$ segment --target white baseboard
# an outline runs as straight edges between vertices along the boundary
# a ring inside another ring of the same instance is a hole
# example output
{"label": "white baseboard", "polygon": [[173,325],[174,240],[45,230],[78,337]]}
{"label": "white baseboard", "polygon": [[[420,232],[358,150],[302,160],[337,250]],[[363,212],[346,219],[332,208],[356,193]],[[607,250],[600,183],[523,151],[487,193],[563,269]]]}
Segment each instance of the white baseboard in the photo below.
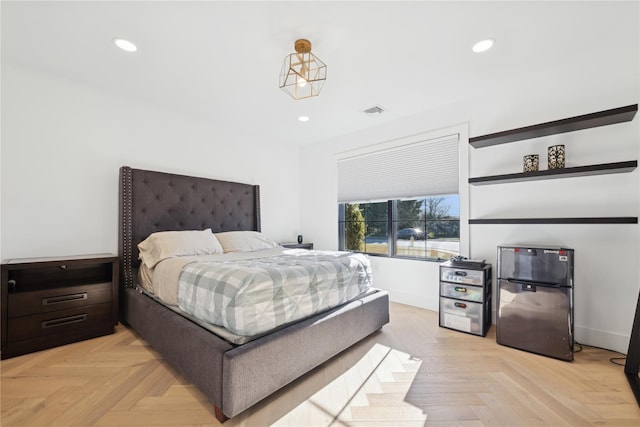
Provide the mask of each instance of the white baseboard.
{"label": "white baseboard", "polygon": [[630,336],[578,326],[574,325],[575,342],[582,344],[603,348],[619,352],[620,353],[627,354]]}
{"label": "white baseboard", "polygon": [[389,291],[389,296],[391,301],[399,303],[417,307],[422,308],[429,310],[439,312],[439,298],[435,298],[422,295],[417,295],[399,292],[394,290],[395,291]]}

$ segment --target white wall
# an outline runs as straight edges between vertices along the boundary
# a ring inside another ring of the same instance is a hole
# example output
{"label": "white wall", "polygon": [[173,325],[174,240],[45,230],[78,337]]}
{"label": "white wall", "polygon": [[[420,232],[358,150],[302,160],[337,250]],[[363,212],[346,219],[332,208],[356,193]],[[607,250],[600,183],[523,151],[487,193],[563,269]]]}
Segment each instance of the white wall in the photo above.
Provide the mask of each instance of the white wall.
{"label": "white wall", "polygon": [[[506,84],[501,90],[456,103],[409,119],[393,121],[364,131],[340,137],[321,145],[310,146],[303,150],[303,232],[321,249],[338,249],[335,153],[431,130],[467,123],[471,137],[637,103],[640,98],[638,82],[638,40],[629,40],[630,46],[620,46],[616,52],[624,52],[613,64],[610,58],[593,58],[591,63],[559,66],[547,74],[533,73],[528,79]],[[576,249],[575,331],[577,341],[626,353],[640,284],[638,262],[640,258],[638,225],[602,225],[538,226],[470,225],[469,230],[469,256],[483,258],[495,266],[496,246],[502,243],[520,243],[564,245]],[[461,177],[461,194],[467,193],[471,218],[494,217],[638,216],[640,187],[637,169],[632,173],[491,186],[468,186],[466,178]],[[469,177],[521,172],[523,154],[540,153],[542,168],[546,168],[546,146],[565,143],[567,152],[567,167],[639,159],[640,117],[636,117],[633,122],[488,148],[468,150],[468,160],[463,150],[461,161]],[[438,310],[438,263],[372,257],[375,285],[389,291],[392,300],[434,310]]]}
{"label": "white wall", "polygon": [[300,181],[294,178],[300,174],[299,148],[243,139],[233,130],[217,124],[204,122],[170,111],[17,65],[5,62],[2,66],[1,245],[1,259],[98,253],[117,253],[118,207],[118,172],[121,165],[261,185],[263,231],[277,241],[293,241],[300,230]]}
{"label": "white wall", "polygon": [[[122,165],[260,184],[263,198],[263,230],[276,240],[294,240],[298,232],[320,249],[337,249],[337,218],[335,152],[455,126],[467,129],[469,137],[639,102],[638,39],[628,41],[629,46],[615,46],[607,56],[595,51],[590,63],[559,64],[545,75],[538,70],[500,90],[460,102],[404,120],[397,120],[299,151],[294,147],[244,139],[220,124],[208,123],[171,111],[9,63],[2,62],[2,117],[0,258],[66,255],[117,251],[118,169]],[[468,256],[485,258],[494,264],[496,244],[516,241],[564,244],[576,249],[576,328],[577,340],[626,352],[639,283],[638,225],[522,226],[469,226]],[[569,179],[509,186],[469,187],[461,178],[461,194],[467,193],[471,217],[497,215],[558,216],[638,215],[639,184],[637,171],[630,174]],[[471,176],[519,171],[522,153],[540,152],[553,143],[566,143],[568,166],[638,158],[638,116],[634,122],[536,141],[480,150],[463,148],[462,171]],[[372,259],[376,285],[389,290],[393,300],[436,310],[438,298],[437,263],[376,258]],[[524,202],[531,203],[531,209],[518,208]]]}

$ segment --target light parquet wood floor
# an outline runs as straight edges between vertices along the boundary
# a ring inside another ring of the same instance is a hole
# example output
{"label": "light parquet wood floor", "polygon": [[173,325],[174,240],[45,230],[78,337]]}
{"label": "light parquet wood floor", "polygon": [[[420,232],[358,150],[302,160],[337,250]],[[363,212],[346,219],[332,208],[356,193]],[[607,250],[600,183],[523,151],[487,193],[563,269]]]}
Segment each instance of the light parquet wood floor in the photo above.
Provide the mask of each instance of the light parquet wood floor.
{"label": "light parquet wood floor", "polygon": [[[493,326],[486,339],[438,327],[438,313],[399,304],[391,303],[391,324],[237,417],[223,424],[228,427],[245,426],[372,426],[587,426],[591,425],[640,426],[640,412],[620,366],[608,362],[618,353],[587,347],[576,355],[574,362],[565,362],[497,345]],[[199,391],[180,377],[130,329],[119,324],[116,334],[1,361],[1,423],[2,427],[23,426],[218,426],[212,407]]]}

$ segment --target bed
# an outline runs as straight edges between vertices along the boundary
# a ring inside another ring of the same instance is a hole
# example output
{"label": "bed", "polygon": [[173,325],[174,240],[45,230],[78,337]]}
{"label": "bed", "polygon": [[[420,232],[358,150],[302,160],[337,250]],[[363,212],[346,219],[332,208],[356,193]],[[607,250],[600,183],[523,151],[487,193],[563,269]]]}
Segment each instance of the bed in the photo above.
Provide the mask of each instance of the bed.
{"label": "bed", "polygon": [[130,168],[124,165],[120,170],[119,256],[121,269],[120,320],[133,329],[158,352],[182,375],[202,391],[214,406],[216,418],[221,422],[237,415],[357,342],[378,330],[389,321],[389,300],[387,292],[373,288],[336,306],[257,335],[242,343],[231,340],[188,315],[160,302],[142,287],[139,244],[156,232],[210,229],[213,233],[236,232],[260,232],[260,186]]}

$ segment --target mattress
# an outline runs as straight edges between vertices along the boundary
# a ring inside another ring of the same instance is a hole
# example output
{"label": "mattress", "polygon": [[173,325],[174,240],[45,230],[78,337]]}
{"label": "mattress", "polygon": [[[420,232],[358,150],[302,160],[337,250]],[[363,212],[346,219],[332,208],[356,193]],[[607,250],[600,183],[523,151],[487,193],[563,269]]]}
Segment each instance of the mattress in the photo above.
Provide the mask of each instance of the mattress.
{"label": "mattress", "polygon": [[234,343],[241,343],[247,340],[241,337],[256,337],[283,326],[338,306],[369,292],[372,286],[370,261],[365,255],[348,252],[326,251],[311,251],[295,249],[276,248],[262,251],[171,258],[161,262],[151,271],[142,271],[141,276],[145,289],[168,306],[197,321],[223,328],[228,335],[222,337]]}

